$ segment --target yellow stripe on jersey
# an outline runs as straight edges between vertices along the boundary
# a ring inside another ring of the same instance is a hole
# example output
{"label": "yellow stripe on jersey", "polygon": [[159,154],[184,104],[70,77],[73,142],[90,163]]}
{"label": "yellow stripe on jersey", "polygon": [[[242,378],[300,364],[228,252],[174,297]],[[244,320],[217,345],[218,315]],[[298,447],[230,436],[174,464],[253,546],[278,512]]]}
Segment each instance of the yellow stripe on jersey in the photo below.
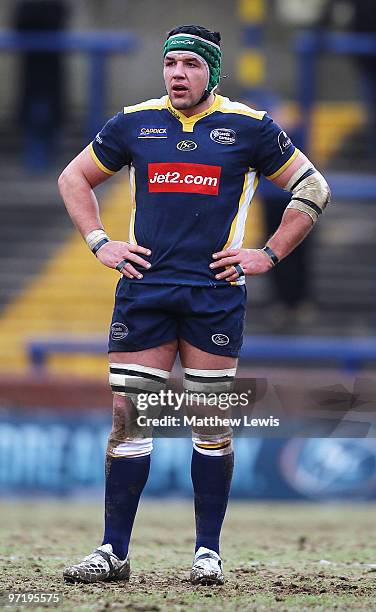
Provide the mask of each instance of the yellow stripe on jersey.
{"label": "yellow stripe on jersey", "polygon": [[167,107],[171,114],[177,118],[181,123],[183,128],[183,132],[193,132],[195,123],[202,118],[207,116],[216,111],[219,110],[219,107],[222,103],[223,97],[216,95],[213,104],[209,108],[202,112],[189,117],[185,116],[183,113],[173,107],[168,97],[167,102]]}
{"label": "yellow stripe on jersey", "polygon": [[245,175],[242,192],[239,201],[238,210],[232,222],[228,239],[222,250],[230,248],[238,248],[241,246],[244,234],[245,224],[249,206],[258,184],[259,176],[257,172],[253,169],[248,171]]}
{"label": "yellow stripe on jersey", "polygon": [[272,180],[276,178],[282,174],[284,170],[288,168],[297,157],[300,151],[296,148],[292,155],[291,156],[286,163],[282,166],[275,172],[272,175],[266,176],[267,179]]}
{"label": "yellow stripe on jersey", "polygon": [[[228,239],[222,250],[227,249],[240,248],[242,245],[244,237],[245,226],[250,203],[257,188],[259,178],[259,174],[254,169],[250,169],[245,175],[242,193],[239,202],[238,210],[232,222]],[[244,276],[239,279],[229,283],[232,285],[243,285],[245,282]]]}
{"label": "yellow stripe on jersey", "polygon": [[147,110],[161,110],[168,109],[182,124],[184,132],[193,132],[195,123],[202,118],[207,116],[216,111],[224,113],[240,114],[249,116],[255,119],[262,120],[267,111],[258,111],[241,103],[231,101],[226,97],[216,94],[215,99],[211,107],[200,113],[194,115],[190,117],[186,117],[183,113],[173,107],[167,95],[157,99],[152,99],[123,109],[124,114],[139,112]]}
{"label": "yellow stripe on jersey", "polygon": [[124,114],[139,112],[147,110],[162,110],[167,108],[168,95],[165,95],[158,99],[152,99],[133,105],[123,108]]}
{"label": "yellow stripe on jersey", "polygon": [[136,188],[135,173],[135,169],[132,164],[129,171],[130,184],[131,202],[131,212],[130,223],[129,236],[129,240],[131,244],[138,244],[135,236],[135,227],[136,205]]}
{"label": "yellow stripe on jersey", "polygon": [[242,103],[232,101],[225,97],[217,95],[220,100],[220,106],[216,110],[221,113],[238,114],[244,115],[258,120],[262,120],[267,112],[265,111],[259,111],[252,108]]}
{"label": "yellow stripe on jersey", "polygon": [[117,173],[116,172],[109,169],[105,166],[102,163],[98,158],[95,153],[92,143],[90,143],[89,148],[90,153],[93,160],[98,167],[104,172],[109,175],[113,175]]}
{"label": "yellow stripe on jersey", "polygon": [[234,236],[236,226],[239,213],[245,197],[247,185],[248,183],[248,173],[246,173],[244,179],[242,193],[239,201],[238,210],[232,222],[230,229],[229,236],[222,250],[224,250],[228,248],[232,241]]}

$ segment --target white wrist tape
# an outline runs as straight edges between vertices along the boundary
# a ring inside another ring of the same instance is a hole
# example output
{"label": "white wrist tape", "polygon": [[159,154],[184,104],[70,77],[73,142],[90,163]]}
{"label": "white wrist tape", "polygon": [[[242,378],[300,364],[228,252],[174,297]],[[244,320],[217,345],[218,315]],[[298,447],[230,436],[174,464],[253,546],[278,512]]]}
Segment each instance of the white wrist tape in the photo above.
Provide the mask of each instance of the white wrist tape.
{"label": "white wrist tape", "polygon": [[105,244],[110,241],[110,240],[105,231],[101,229],[91,231],[85,238],[87,244],[92,252],[96,254],[101,247]]}

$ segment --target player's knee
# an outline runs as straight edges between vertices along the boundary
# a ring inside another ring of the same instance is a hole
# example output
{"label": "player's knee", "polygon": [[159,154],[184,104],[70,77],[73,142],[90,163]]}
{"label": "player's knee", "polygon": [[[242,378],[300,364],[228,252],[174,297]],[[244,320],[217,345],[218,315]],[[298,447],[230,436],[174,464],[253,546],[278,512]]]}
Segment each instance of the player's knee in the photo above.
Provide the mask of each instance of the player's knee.
{"label": "player's knee", "polygon": [[[184,388],[188,397],[190,406],[196,405],[204,409],[206,415],[206,406],[210,406],[210,411],[213,412],[214,407],[212,402],[208,403],[208,396],[215,394],[218,398],[218,406],[221,395],[230,393],[232,389],[236,372],[236,368],[231,368],[219,370],[208,370],[185,368],[184,373]],[[219,456],[229,454],[233,452],[232,441],[232,429],[228,427],[221,432],[211,433],[207,432],[202,429],[199,431],[193,431],[192,436],[193,445],[196,451],[202,454],[212,456]]]}
{"label": "player's knee", "polygon": [[230,393],[232,389],[236,372],[236,368],[230,368],[219,370],[206,370],[202,369],[184,368],[184,379],[183,383],[186,393],[194,398],[196,395],[198,403],[202,403],[202,401],[207,394],[211,394]]}
{"label": "player's knee", "polygon": [[200,433],[193,431],[192,436],[193,446],[195,450],[201,454],[211,456],[220,456],[229,454],[233,452],[232,437],[233,433],[231,427],[222,432],[214,434]]}
{"label": "player's knee", "polygon": [[150,453],[152,449],[152,439],[146,430],[141,431],[137,423],[137,412],[133,403],[129,398],[115,393],[113,396],[113,417],[112,428],[108,439],[107,454],[111,456],[133,457],[142,456]]}
{"label": "player's knee", "polygon": [[150,454],[152,450],[152,443],[151,430],[142,429],[138,426],[137,419],[138,414],[137,409],[138,404],[137,399],[140,395],[144,396],[150,393],[158,393],[165,388],[169,373],[168,371],[135,364],[110,363],[109,381],[113,394],[113,425],[108,441],[107,454],[116,457],[139,457]]}
{"label": "player's knee", "polygon": [[134,404],[137,408],[137,397],[141,394],[144,396],[149,393],[158,393],[165,389],[166,383],[169,375],[168,371],[136,364],[110,363],[109,376],[109,382],[115,397],[117,396],[128,397]]}
{"label": "player's knee", "polygon": [[116,393],[113,393],[113,418],[111,435],[121,438],[124,438],[129,435],[133,424],[137,422],[137,412],[133,403],[129,398]]}

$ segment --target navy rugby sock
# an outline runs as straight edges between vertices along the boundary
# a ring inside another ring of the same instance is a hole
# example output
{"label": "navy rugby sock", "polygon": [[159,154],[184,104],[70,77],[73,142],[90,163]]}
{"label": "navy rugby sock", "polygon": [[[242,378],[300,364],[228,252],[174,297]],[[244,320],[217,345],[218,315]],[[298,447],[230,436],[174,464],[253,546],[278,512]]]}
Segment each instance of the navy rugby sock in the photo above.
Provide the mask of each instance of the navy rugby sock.
{"label": "navy rugby sock", "polygon": [[195,553],[202,546],[215,551],[219,554],[219,542],[220,534],[227,507],[234,462],[234,453],[218,456],[205,455],[193,449],[191,473],[194,491],[194,496],[196,523],[196,540]]}
{"label": "navy rugby sock", "polygon": [[150,455],[139,457],[111,457],[107,455],[106,460],[105,514],[105,530],[102,544],[111,543],[114,553],[121,559],[125,559],[128,553],[129,542],[140,497],[148,478],[150,466]]}

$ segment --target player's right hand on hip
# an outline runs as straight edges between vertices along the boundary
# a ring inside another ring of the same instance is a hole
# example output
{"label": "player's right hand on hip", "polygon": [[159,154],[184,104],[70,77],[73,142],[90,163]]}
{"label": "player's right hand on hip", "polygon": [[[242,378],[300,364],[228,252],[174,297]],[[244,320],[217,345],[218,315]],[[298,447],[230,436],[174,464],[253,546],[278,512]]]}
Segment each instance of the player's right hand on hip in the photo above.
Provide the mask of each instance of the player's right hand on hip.
{"label": "player's right hand on hip", "polygon": [[116,269],[122,274],[128,278],[132,278],[140,279],[144,276],[140,272],[133,267],[133,263],[147,269],[151,268],[151,264],[140,256],[139,257],[138,253],[148,256],[152,255],[150,249],[137,245],[133,245],[126,242],[116,241],[109,241],[98,250],[96,256],[102,264],[110,268]]}

